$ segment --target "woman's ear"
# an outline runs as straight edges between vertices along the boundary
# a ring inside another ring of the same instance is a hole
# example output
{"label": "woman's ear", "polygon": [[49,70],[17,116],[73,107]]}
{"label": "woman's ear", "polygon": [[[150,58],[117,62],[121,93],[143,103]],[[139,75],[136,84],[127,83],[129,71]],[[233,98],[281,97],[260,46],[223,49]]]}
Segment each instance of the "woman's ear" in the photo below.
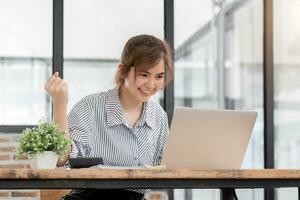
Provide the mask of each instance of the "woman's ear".
{"label": "woman's ear", "polygon": [[120,72],[124,70],[125,66],[124,64],[120,63],[118,66],[118,71],[120,71]]}
{"label": "woman's ear", "polygon": [[127,67],[123,64],[121,62],[118,66],[119,75],[121,79],[125,80],[126,78],[126,77],[123,72],[124,72],[125,69],[123,68]]}
{"label": "woman's ear", "polygon": [[119,69],[123,67],[125,67],[125,65],[121,63],[119,63],[118,67]]}

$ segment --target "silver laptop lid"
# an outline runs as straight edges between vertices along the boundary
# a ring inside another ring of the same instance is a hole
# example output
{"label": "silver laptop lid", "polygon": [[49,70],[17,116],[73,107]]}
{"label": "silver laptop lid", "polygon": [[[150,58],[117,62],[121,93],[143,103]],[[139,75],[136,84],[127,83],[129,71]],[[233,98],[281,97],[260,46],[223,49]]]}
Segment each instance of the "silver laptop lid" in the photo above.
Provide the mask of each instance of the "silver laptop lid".
{"label": "silver laptop lid", "polygon": [[249,111],[223,110],[207,110],[191,108],[176,108],[174,114],[166,147],[162,160],[162,165],[165,165],[169,168],[176,168],[221,169],[237,169],[241,166],[253,127],[257,116],[257,112]]}

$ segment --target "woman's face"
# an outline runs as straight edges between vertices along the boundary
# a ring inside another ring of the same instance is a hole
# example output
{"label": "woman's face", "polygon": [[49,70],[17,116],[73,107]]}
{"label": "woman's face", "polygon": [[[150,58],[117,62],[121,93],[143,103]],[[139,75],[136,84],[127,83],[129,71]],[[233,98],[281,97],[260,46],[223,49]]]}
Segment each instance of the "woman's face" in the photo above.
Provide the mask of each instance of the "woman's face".
{"label": "woman's face", "polygon": [[131,67],[124,85],[127,89],[130,95],[138,101],[142,102],[146,102],[152,96],[164,86],[165,68],[163,59],[161,59],[159,63],[157,65],[146,71],[138,69],[139,68],[135,69],[135,67]]}

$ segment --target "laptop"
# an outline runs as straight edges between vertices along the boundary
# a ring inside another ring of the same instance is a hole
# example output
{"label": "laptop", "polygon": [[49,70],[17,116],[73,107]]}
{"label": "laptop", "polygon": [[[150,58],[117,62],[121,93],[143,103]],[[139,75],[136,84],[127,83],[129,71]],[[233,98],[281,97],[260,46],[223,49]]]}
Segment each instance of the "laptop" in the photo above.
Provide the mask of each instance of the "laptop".
{"label": "laptop", "polygon": [[257,116],[257,112],[251,111],[223,110],[207,110],[192,108],[185,108],[176,108],[173,118],[168,139],[163,156],[161,164],[169,168],[205,169],[240,169],[249,141]]}

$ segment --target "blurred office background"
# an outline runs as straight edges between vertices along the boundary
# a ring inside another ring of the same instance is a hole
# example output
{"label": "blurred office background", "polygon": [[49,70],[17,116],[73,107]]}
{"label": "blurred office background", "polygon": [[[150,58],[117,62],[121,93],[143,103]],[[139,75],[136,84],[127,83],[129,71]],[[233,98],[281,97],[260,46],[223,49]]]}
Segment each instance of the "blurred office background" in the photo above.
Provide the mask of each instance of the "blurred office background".
{"label": "blurred office background", "polygon": [[[264,169],[264,149],[263,60],[263,0],[174,0],[174,57],[175,61],[174,94],[174,106],[185,106],[203,108],[220,108],[258,111],[259,115],[241,168]],[[114,86],[114,75],[124,43],[132,36],[145,33],[164,39],[164,0],[114,0],[110,1],[98,0],[64,0],[64,59],[63,64],[64,78],[69,84],[70,97],[69,109],[85,95],[105,90]],[[51,102],[44,91],[44,83],[52,72],[53,38],[53,0],[0,0],[0,127],[3,147],[15,144],[15,140],[9,140],[10,136],[17,137],[17,133],[6,133],[6,127],[14,127],[35,125],[40,119],[51,120]],[[274,116],[275,168],[300,168],[300,161],[300,35],[299,13],[300,0],[273,0],[274,18],[274,41]],[[174,190],[174,200],[191,200],[196,199],[219,200],[219,190],[182,190]],[[240,199],[259,200],[264,199],[264,191],[260,189],[236,190]],[[297,199],[297,189],[279,189],[275,191],[275,199]],[[0,152],[1,164],[13,164],[13,152],[9,150]],[[164,95],[160,93],[154,98],[158,101],[163,102]],[[12,193],[8,193],[8,198],[13,198]]]}

